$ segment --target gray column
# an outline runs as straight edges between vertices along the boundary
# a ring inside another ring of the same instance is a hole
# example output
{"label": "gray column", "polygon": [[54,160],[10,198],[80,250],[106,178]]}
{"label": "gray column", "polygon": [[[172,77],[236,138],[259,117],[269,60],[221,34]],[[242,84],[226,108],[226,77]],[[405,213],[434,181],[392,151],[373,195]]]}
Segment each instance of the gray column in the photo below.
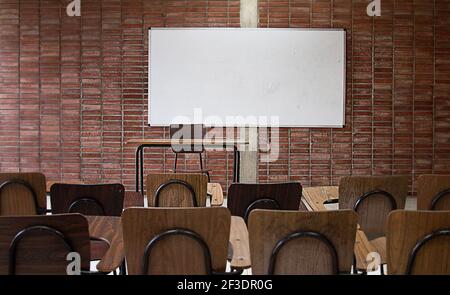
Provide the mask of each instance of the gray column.
{"label": "gray column", "polygon": [[[257,128],[240,128],[240,138],[249,141],[249,145],[242,149],[240,160],[240,181],[243,182],[253,183],[257,182],[258,176],[258,155],[257,151],[258,145],[258,133]],[[256,28],[258,25],[258,0],[240,0],[240,23],[241,27],[250,28]]]}

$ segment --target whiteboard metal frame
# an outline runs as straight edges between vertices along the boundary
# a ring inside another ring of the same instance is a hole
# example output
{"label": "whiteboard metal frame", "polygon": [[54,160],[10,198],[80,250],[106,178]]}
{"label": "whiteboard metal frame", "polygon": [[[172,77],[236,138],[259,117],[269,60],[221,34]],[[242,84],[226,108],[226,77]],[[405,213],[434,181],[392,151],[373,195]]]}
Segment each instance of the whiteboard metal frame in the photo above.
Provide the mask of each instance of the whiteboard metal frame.
{"label": "whiteboard metal frame", "polygon": [[[344,63],[343,72],[343,125],[303,125],[275,126],[273,127],[288,128],[345,128],[346,120],[346,101],[347,97],[346,92],[346,83],[347,61],[346,56],[347,44],[346,46],[347,34],[346,29],[342,28],[250,28],[228,27],[148,27],[148,56],[147,60],[148,66],[148,87],[147,94],[148,104],[147,108],[148,114],[147,119],[150,119],[151,99],[151,89],[150,81],[151,69],[150,56],[151,48],[150,44],[151,40],[151,36],[150,32],[153,30],[244,30],[251,31],[255,30],[278,31],[344,31],[343,54],[343,65]],[[147,122],[149,127],[167,127],[167,125],[161,124],[151,124]],[[225,125],[223,126],[211,126],[214,127],[251,127],[249,126],[233,125],[229,126]],[[269,124],[264,127],[271,127]]]}

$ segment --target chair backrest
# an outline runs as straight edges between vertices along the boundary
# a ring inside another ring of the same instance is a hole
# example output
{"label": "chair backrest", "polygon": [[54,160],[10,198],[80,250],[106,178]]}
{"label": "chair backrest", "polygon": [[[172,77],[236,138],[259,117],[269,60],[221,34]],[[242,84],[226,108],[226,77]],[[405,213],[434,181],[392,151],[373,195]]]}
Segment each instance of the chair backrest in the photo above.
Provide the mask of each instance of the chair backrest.
{"label": "chair backrest", "polygon": [[387,261],[389,274],[415,274],[438,275],[450,275],[450,211],[410,211],[398,210],[391,213],[388,218],[387,235]]}
{"label": "chair backrest", "polygon": [[275,274],[326,274],[349,273],[352,265],[357,224],[357,214],[351,210],[311,212],[272,210],[258,210],[251,211],[248,224],[250,248],[252,265],[252,274],[258,275]]}
{"label": "chair backrest", "polygon": [[44,214],[46,210],[46,183],[45,176],[40,173],[0,173],[0,216],[23,215],[29,215]]}
{"label": "chair backrest", "polygon": [[67,254],[71,252],[76,252],[80,254],[81,261],[81,270],[88,271],[90,266],[90,253],[88,223],[85,217],[79,214],[68,214],[62,215],[22,216],[4,216],[0,217],[0,274],[4,275],[9,274],[67,274],[68,263],[72,262],[67,260]]}
{"label": "chair backrest", "polygon": [[53,214],[62,213],[79,213],[85,215],[110,216],[120,216],[123,209],[123,203],[125,190],[123,184],[102,184],[94,185],[68,184],[56,183],[51,186],[50,193]]}
{"label": "chair backrest", "polygon": [[417,182],[417,210],[450,210],[450,175],[419,175]]}
{"label": "chair backrest", "polygon": [[122,216],[123,235],[128,273],[132,275],[141,274],[178,274],[182,275],[193,274],[211,274],[211,268],[215,272],[221,272],[225,270],[231,218],[229,211],[221,206],[214,208],[130,208],[125,210]]}
{"label": "chair backrest", "polygon": [[359,223],[362,229],[370,240],[376,238],[386,235],[385,234],[387,216],[392,210],[404,208],[408,190],[408,178],[401,176],[351,176],[342,178],[339,185],[339,209],[353,209],[359,214]]}
{"label": "chair backrest", "polygon": [[[173,124],[169,126],[170,132],[170,138],[177,140],[203,140],[206,134],[206,127],[202,124]],[[172,146],[173,152],[178,153],[202,153],[204,150],[204,145],[196,143],[195,144],[181,145]]]}
{"label": "chair backrest", "polygon": [[164,174],[149,174],[147,177],[147,196],[148,206],[155,207],[206,207],[208,177],[204,174],[186,173],[168,173]]}
{"label": "chair backrest", "polygon": [[291,210],[298,210],[302,192],[301,184],[297,182],[292,182],[288,183],[274,183],[256,184],[234,183],[229,186],[227,197],[227,206],[233,216],[241,216],[246,222],[251,211],[255,209],[268,209]]}

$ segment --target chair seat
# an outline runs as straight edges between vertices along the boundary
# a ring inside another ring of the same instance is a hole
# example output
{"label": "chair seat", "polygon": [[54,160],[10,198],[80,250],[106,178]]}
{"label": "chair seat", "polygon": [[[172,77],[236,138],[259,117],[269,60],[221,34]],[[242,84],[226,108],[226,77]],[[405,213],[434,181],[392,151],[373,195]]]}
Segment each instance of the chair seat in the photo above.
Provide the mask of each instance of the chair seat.
{"label": "chair seat", "polygon": [[380,255],[381,257],[381,264],[385,264],[387,263],[386,246],[386,237],[381,237],[371,240],[370,241],[370,242],[372,245]]}
{"label": "chair seat", "polygon": [[90,243],[90,249],[91,257],[91,261],[96,260],[101,260],[109,249],[109,245],[107,242],[103,241],[95,240],[91,240]]}

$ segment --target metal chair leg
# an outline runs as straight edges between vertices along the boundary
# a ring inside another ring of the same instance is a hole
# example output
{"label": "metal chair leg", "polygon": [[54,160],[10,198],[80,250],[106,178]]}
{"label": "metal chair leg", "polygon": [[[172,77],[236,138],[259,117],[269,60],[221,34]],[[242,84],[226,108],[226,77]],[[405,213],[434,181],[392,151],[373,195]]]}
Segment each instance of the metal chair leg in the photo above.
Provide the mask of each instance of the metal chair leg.
{"label": "metal chair leg", "polygon": [[125,259],[120,266],[119,269],[119,274],[122,275],[126,275],[126,266]]}
{"label": "metal chair leg", "polygon": [[203,168],[203,164],[202,155],[203,154],[199,153],[200,165],[200,167],[201,173],[205,173],[207,176],[208,182],[210,182],[210,176],[208,171],[206,169],[204,172]]}
{"label": "metal chair leg", "polygon": [[357,265],[356,259],[356,255],[354,253],[353,258],[353,269],[352,274],[358,274]]}
{"label": "metal chair leg", "polygon": [[174,173],[176,173],[177,168],[178,154],[179,153],[175,153],[175,157],[174,168]]}

